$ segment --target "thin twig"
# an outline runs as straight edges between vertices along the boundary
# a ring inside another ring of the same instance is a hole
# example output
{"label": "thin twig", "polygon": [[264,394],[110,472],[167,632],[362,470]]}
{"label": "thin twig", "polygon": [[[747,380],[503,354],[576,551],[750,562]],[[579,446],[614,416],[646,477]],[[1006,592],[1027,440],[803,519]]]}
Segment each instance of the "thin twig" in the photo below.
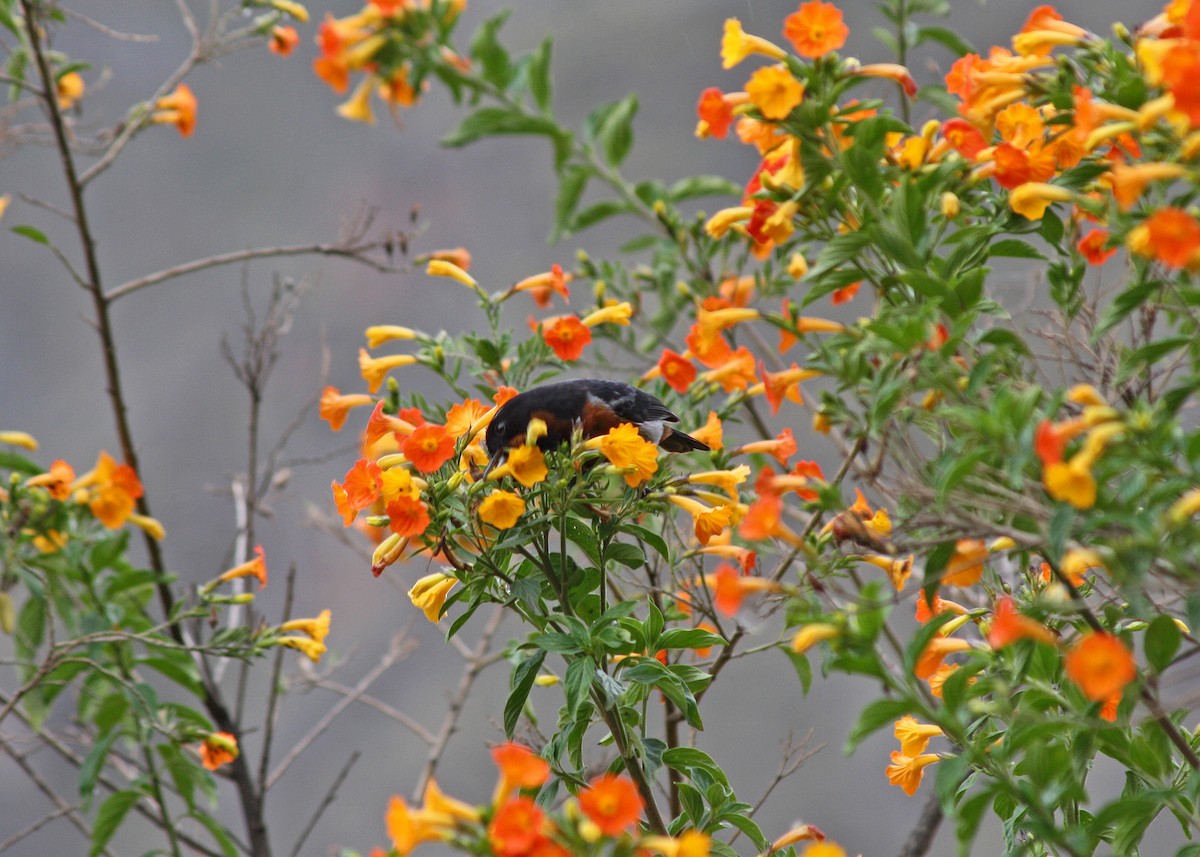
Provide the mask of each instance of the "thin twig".
{"label": "thin twig", "polygon": [[325,795],[322,801],[301,832],[291,852],[291,857],[297,857],[307,839],[323,814],[335,802],[338,790],[361,755],[361,751],[355,750],[341,769]]}

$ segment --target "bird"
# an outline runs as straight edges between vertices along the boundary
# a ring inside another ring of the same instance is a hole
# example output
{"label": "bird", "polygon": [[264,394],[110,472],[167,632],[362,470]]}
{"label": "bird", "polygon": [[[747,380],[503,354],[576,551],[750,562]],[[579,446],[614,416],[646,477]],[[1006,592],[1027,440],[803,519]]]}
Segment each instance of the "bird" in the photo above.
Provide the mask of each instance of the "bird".
{"label": "bird", "polygon": [[569,440],[577,426],[585,439],[599,436],[624,423],[633,424],[645,439],[671,452],[709,451],[708,445],[666,424],[679,422],[679,418],[654,396],[627,383],[598,379],[576,379],[538,386],[515,396],[498,409],[487,429],[485,444],[489,457],[488,471],[498,464],[508,448],[524,444],[531,419],[538,418],[546,423],[547,433],[536,442],[543,451],[553,450]]}

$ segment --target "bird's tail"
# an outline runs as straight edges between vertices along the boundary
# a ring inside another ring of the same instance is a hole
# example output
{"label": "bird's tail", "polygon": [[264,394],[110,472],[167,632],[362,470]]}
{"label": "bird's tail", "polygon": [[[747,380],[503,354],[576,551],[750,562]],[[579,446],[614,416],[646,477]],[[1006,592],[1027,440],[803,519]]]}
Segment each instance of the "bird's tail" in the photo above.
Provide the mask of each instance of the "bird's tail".
{"label": "bird's tail", "polygon": [[669,429],[660,440],[659,444],[662,448],[670,452],[683,453],[694,451],[707,451],[711,448],[706,444],[681,431]]}

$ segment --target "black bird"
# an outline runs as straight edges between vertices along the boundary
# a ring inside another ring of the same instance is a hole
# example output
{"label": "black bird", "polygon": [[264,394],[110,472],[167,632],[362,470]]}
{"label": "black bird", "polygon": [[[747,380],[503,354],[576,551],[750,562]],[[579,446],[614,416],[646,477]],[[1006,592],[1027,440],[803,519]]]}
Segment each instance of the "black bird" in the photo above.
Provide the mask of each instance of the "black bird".
{"label": "black bird", "polygon": [[679,422],[679,418],[654,396],[623,382],[594,379],[578,379],[543,385],[519,394],[504,404],[496,413],[487,430],[485,442],[490,459],[488,471],[498,463],[505,450],[524,443],[528,426],[532,419],[539,418],[547,425],[547,434],[537,441],[543,451],[555,450],[570,438],[577,425],[585,439],[602,435],[624,422],[633,424],[642,436],[670,452],[706,451],[710,449],[706,444],[666,424]]}

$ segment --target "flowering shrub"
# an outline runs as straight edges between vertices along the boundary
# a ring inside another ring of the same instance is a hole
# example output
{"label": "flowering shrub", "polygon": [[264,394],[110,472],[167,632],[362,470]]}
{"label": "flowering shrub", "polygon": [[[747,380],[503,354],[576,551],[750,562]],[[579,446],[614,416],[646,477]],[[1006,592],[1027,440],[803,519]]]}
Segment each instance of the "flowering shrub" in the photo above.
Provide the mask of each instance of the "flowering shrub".
{"label": "flowering shrub", "polygon": [[[1200,223],[1192,210],[1200,117],[1191,106],[1200,6],[1181,0],[1139,30],[1103,39],[1038,6],[1009,45],[977,54],[946,30],[909,21],[901,3],[889,8],[904,35],[960,49],[944,78],[920,88],[902,62],[863,63],[837,55],[849,31],[832,3],[802,2],[775,42],[726,20],[719,50],[724,68],[748,67],[744,91],[699,93],[697,136],[755,146],[762,162],[736,186],[721,178],[628,182],[618,171],[633,141],[634,96],[595,109],[579,132],[558,124],[550,97],[548,48],[510,57],[489,20],[462,53],[451,40],[456,8],[368,5],[358,16],[324,23],[318,72],[335,66],[364,74],[342,115],[367,120],[372,92],[396,107],[394,81],[441,80],[473,109],[446,140],[455,146],[514,132],[549,137],[559,178],[556,238],[625,214],[646,229],[628,245],[649,262],[591,259],[495,290],[460,266],[434,260],[427,271],[469,287],[486,323],[457,337],[404,331],[411,352],[359,359],[374,402],[359,461],[332,490],[347,525],[361,515],[382,533],[373,572],[421,551],[443,565],[409,593],[425,614],[459,633],[484,602],[500,603],[523,619],[503,726],[514,735],[536,679],[562,664],[563,706],[540,754],[554,775],[538,794],[541,807],[589,779],[579,741],[594,722],[606,729],[644,830],[655,836],[742,830],[761,852],[771,847],[710,756],[682,740],[673,721],[700,728],[703,693],[753,635],[737,618],[746,598],[787,607],[778,638],[807,688],[814,652],[824,669],[874,678],[881,697],[862,712],[849,744],[893,723],[900,747],[881,768],[909,796],[936,763],[935,799],[967,848],[987,810],[1002,820],[1009,851],[1089,854],[1106,842],[1124,854],[1165,807],[1188,832],[1198,817],[1183,784],[1200,764],[1194,738],[1160,699],[1159,682],[1189,651],[1197,500],[1194,405]],[[665,457],[630,423],[544,451],[532,419],[499,467],[489,468],[483,437],[500,404],[560,373],[590,373],[617,355],[641,367],[640,383],[663,400],[712,451]],[[994,283],[993,266],[1011,258],[1038,261],[1045,272],[1045,332],[1013,318],[1012,297]],[[534,804],[520,804],[522,837],[490,842],[494,854],[535,854],[534,827],[558,849],[580,847],[560,821],[544,828]],[[1125,767],[1126,791],[1109,802],[1088,800],[1088,772],[1099,754]],[[401,366],[436,372],[452,392],[443,404],[407,396]],[[535,302],[529,337],[504,330],[499,309],[525,291]],[[580,316],[544,313],[587,285],[595,304]],[[655,690],[665,699],[665,732],[641,712]],[[598,834],[632,846],[626,814],[618,827],[596,822]],[[1094,287],[1093,268],[1124,267],[1118,286]],[[330,389],[326,416],[336,429],[348,398]],[[690,199],[725,197],[713,214],[692,213]],[[812,460],[833,450],[841,463],[830,476]],[[581,208],[585,187],[608,195]],[[857,320],[827,318],[842,303]],[[654,784],[668,788],[668,815]],[[392,835],[398,854],[414,844]]]}

